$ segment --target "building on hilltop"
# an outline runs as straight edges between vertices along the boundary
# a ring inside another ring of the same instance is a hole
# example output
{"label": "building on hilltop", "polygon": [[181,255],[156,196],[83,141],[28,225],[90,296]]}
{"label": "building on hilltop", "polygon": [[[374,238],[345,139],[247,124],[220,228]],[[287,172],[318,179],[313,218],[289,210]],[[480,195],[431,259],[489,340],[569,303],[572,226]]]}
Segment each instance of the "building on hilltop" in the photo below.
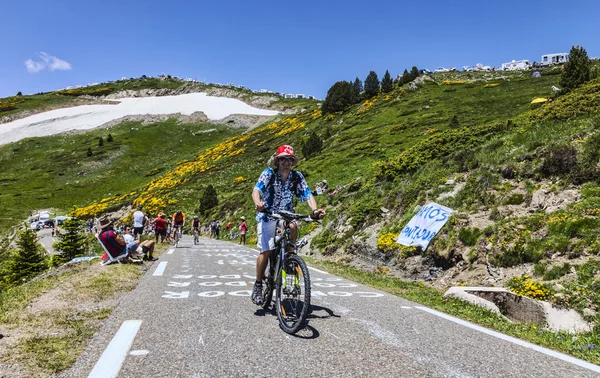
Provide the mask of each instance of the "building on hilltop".
{"label": "building on hilltop", "polygon": [[541,60],[541,65],[545,65],[558,64],[568,62],[569,58],[569,54],[567,53],[553,53],[555,54],[550,54],[542,55]]}
{"label": "building on hilltop", "polygon": [[517,70],[526,69],[530,68],[531,64],[528,60],[512,60],[511,62],[503,63],[501,67],[502,70]]}

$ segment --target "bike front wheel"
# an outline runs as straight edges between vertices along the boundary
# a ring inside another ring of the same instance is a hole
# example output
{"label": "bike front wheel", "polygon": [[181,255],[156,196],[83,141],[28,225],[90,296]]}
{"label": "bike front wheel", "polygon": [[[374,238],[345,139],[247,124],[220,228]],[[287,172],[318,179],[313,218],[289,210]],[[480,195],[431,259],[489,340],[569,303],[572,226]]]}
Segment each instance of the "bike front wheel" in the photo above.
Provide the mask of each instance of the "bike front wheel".
{"label": "bike front wheel", "polygon": [[285,260],[283,267],[278,275],[276,287],[276,308],[280,326],[285,333],[294,334],[305,327],[307,317],[310,307],[311,292],[310,277],[306,264],[298,255],[288,255]]}

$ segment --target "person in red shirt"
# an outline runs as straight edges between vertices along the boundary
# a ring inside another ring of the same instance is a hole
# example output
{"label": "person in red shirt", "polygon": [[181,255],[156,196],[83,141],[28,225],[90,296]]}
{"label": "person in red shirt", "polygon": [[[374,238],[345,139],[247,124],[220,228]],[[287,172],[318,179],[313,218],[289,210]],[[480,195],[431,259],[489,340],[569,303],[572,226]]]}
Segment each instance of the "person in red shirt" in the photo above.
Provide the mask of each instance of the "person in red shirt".
{"label": "person in red shirt", "polygon": [[105,217],[100,220],[100,231],[98,238],[113,258],[119,257],[123,255],[131,256],[132,253],[136,251],[138,244],[136,241],[131,241],[127,243],[124,238],[116,233],[113,228],[113,223],[107,218]]}
{"label": "person in red shirt", "polygon": [[158,217],[154,219],[150,224],[154,224],[155,228],[155,235],[156,241],[154,242],[158,243],[159,234],[161,237],[161,243],[165,243],[165,238],[167,234],[166,215],[162,212],[158,213]]}

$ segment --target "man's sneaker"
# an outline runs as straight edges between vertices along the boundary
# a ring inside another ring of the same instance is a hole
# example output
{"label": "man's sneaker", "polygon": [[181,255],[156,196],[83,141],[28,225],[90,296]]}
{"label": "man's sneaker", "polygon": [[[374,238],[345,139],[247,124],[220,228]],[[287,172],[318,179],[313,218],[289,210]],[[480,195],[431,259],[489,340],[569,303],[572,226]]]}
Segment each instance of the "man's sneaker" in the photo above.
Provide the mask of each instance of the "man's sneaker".
{"label": "man's sneaker", "polygon": [[252,294],[252,300],[254,304],[259,305],[259,306],[263,304],[264,300],[263,295],[263,290],[262,283],[257,283],[255,282]]}

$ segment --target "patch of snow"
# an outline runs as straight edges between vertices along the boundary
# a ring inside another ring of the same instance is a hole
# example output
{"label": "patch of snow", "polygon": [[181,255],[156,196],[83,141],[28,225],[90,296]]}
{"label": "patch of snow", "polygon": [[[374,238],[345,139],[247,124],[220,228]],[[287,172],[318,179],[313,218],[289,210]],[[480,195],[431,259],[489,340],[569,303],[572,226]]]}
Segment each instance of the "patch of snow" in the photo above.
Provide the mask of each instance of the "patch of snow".
{"label": "patch of snow", "polygon": [[186,115],[201,111],[211,120],[219,120],[234,114],[273,116],[280,113],[276,111],[255,108],[239,100],[230,98],[209,96],[205,93],[191,93],[173,96],[169,96],[134,98],[121,98],[116,105],[86,105],[49,111],[0,125],[0,145],[15,142],[25,138],[52,135],[72,130],[87,130],[99,127],[111,121],[124,117],[134,115],[152,115],[180,113]]}

